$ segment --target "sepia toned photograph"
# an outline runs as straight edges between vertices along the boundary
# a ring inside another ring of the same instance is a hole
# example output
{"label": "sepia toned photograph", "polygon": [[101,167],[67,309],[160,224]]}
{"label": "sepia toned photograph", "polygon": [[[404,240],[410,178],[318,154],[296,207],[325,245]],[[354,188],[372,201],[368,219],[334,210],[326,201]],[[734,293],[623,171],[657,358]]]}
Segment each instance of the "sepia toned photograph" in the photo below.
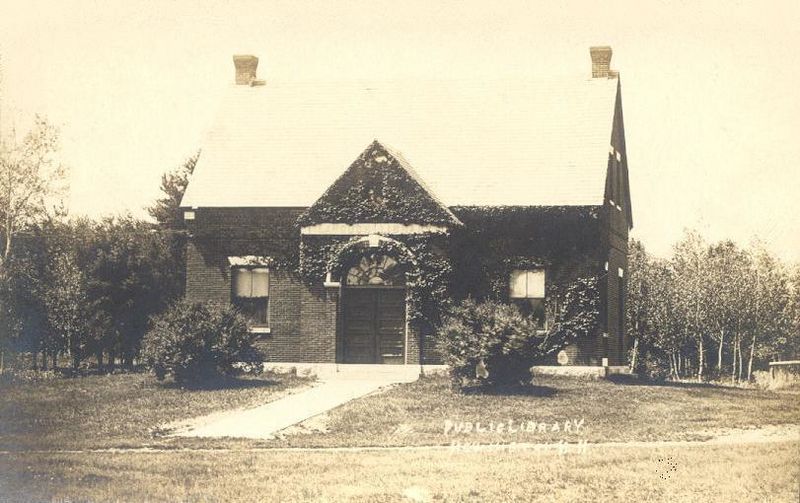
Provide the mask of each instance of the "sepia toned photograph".
{"label": "sepia toned photograph", "polygon": [[181,0],[0,0],[0,502],[779,502],[800,502],[800,35],[800,2],[634,0],[592,1]]}

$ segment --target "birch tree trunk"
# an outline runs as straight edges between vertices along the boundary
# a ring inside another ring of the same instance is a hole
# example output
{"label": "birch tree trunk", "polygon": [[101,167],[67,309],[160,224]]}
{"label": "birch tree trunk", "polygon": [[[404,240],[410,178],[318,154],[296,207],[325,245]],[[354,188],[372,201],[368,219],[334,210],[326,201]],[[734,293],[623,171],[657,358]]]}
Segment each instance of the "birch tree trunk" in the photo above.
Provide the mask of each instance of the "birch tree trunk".
{"label": "birch tree trunk", "polygon": [[634,372],[636,368],[638,350],[639,336],[635,337],[634,342],[632,353],[630,368],[632,372]]}
{"label": "birch tree trunk", "polygon": [[741,336],[737,342],[739,358],[738,367],[738,381],[741,381],[742,377],[743,367],[742,355],[741,340]]}
{"label": "birch tree trunk", "polygon": [[751,345],[748,365],[747,376],[748,381],[750,381],[752,374],[752,368],[753,364],[755,347],[756,343],[756,333],[754,333],[753,336]]}
{"label": "birch tree trunk", "polygon": [[677,359],[676,360],[675,350],[673,349],[670,353],[670,373],[673,378],[676,379],[678,378]]}
{"label": "birch tree trunk", "polygon": [[724,329],[720,331],[720,340],[718,352],[717,370],[721,378],[722,372],[722,357],[724,341],[724,333],[725,335]]}
{"label": "birch tree trunk", "polygon": [[704,346],[702,334],[699,339],[698,349],[699,351],[698,360],[698,364],[697,377],[698,381],[702,381],[703,374],[704,358]]}

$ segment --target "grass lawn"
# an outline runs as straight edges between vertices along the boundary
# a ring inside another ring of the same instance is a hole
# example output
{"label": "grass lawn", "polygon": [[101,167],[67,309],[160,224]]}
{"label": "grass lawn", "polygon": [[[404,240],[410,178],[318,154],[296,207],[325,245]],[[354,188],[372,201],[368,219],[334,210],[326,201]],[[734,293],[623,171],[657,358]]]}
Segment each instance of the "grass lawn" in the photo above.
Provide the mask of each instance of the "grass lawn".
{"label": "grass lawn", "polygon": [[[315,432],[268,441],[235,439],[200,439],[153,436],[153,430],[166,422],[194,417],[215,411],[264,403],[294,387],[308,384],[307,380],[290,376],[263,376],[233,381],[227,389],[185,390],[173,385],[160,383],[148,374],[116,374],[0,386],[0,449],[74,449],[153,446],[174,447],[296,447],[447,445],[455,443],[570,442],[585,440],[589,442],[685,440],[707,439],[720,429],[760,427],[766,425],[800,424],[800,394],[797,390],[777,391],[688,384],[653,386],[614,383],[610,381],[556,377],[538,378],[536,388],[530,393],[486,395],[462,395],[451,390],[445,377],[426,378],[356,400],[331,411],[326,420],[328,432]],[[504,423],[504,431],[498,431],[498,423]],[[486,431],[476,432],[477,423]],[[564,423],[570,424],[570,431],[565,431]]]}
{"label": "grass lawn", "polygon": [[168,382],[159,384],[149,373],[123,373],[0,385],[0,450],[31,449],[77,449],[115,447],[140,447],[153,441],[152,430],[164,423],[233,408],[253,406],[270,401],[291,388],[304,385],[310,381],[298,377],[265,375],[227,380],[218,384],[217,388],[187,390]]}
{"label": "grass lawn", "polygon": [[746,501],[797,502],[800,471],[800,443],[766,445],[664,448],[612,448],[579,454],[560,455],[552,452],[519,451],[482,453],[451,451],[422,452],[416,451],[359,453],[218,451],[197,453],[164,451],[148,453],[16,454],[0,459],[0,493],[9,501],[368,501],[377,502],[409,501],[403,494],[418,496],[417,501],[648,501],[715,502]]}
{"label": "grass lawn", "polygon": [[[710,438],[722,428],[753,428],[768,425],[800,424],[800,394],[797,390],[771,391],[695,384],[655,385],[622,384],[609,381],[558,377],[537,378],[537,387],[531,393],[500,395],[463,395],[450,390],[447,379],[435,377],[397,386],[383,393],[371,395],[344,405],[328,413],[328,432],[289,436],[275,441],[209,441],[182,440],[182,445],[226,446],[249,445],[280,446],[360,446],[449,445],[454,443],[569,442],[584,440],[591,442],[685,440],[700,440]],[[494,425],[494,431],[476,432],[477,422],[487,431]],[[468,428],[467,422],[472,423],[472,431],[456,431],[457,427]],[[497,423],[504,423],[503,431],[497,432]],[[537,425],[535,431],[528,431],[530,423]],[[509,421],[516,431],[507,432]],[[564,422],[570,423],[570,431],[565,431]]]}
{"label": "grass lawn", "polygon": [[[152,435],[157,425],[219,410],[261,404],[309,381],[289,376],[265,376],[234,381],[223,389],[189,390],[158,383],[147,374],[122,374],[0,385],[0,449],[21,451],[0,455],[0,501],[308,501],[404,501],[404,493],[422,501],[574,501],[623,499],[665,501],[797,501],[800,491],[800,440],[761,444],[658,446],[588,446],[585,451],[519,450],[475,452],[458,448],[353,452],[258,450],[271,447],[314,446],[391,446],[529,442],[613,442],[703,439],[720,430],[800,423],[800,394],[797,390],[771,391],[702,385],[653,386],[554,377],[537,379],[538,387],[526,393],[479,395],[454,394],[445,378],[428,378],[356,400],[328,413],[327,430],[269,441],[171,438]],[[151,452],[124,451],[57,452],[66,450],[144,446],[163,448]],[[488,431],[476,432],[476,422]]]}

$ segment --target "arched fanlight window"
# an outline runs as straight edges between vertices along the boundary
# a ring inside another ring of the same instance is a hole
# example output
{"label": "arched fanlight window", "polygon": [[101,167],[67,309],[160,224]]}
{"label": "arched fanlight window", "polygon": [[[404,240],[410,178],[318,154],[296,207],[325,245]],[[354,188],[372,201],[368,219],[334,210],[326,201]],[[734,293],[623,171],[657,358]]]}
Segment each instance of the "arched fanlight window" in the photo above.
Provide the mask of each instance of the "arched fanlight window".
{"label": "arched fanlight window", "polygon": [[361,257],[359,261],[347,271],[346,285],[351,286],[405,286],[405,275],[403,269],[397,261],[389,256],[378,254],[370,254]]}

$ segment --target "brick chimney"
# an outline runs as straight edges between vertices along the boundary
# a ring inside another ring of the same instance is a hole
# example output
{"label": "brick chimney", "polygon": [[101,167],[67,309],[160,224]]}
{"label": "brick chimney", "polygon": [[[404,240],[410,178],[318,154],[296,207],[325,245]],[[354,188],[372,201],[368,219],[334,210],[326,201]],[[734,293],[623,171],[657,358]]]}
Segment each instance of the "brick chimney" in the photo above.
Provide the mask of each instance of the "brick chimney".
{"label": "brick chimney", "polygon": [[603,78],[616,77],[617,72],[610,70],[610,63],[612,55],[612,48],[609,46],[594,46],[589,48],[592,62],[592,78]]}
{"label": "brick chimney", "polygon": [[235,75],[235,83],[238,85],[254,85],[256,82],[256,72],[258,64],[258,57],[251,55],[234,55],[233,60],[236,72]]}

